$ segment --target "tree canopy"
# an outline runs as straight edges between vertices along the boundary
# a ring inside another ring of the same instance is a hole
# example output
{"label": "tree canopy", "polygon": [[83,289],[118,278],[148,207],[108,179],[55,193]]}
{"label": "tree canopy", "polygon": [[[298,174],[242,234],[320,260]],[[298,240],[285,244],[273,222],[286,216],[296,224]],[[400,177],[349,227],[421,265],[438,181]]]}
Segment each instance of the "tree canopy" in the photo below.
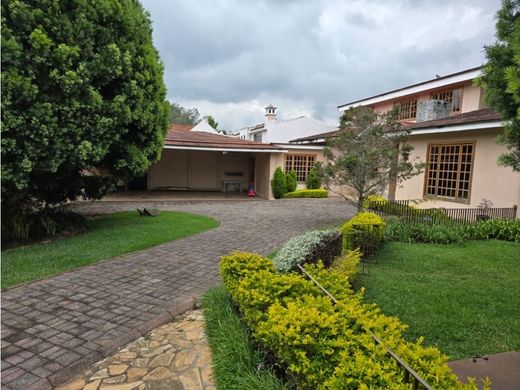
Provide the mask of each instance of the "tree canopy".
{"label": "tree canopy", "polygon": [[174,103],[170,103],[170,123],[181,124],[188,124],[195,125],[200,122],[200,114],[197,108],[186,108],[177,103],[173,102]]}
{"label": "tree canopy", "polygon": [[203,118],[207,121],[207,122],[213,129],[218,130],[218,123],[213,116],[209,115],[208,115]]}
{"label": "tree canopy", "polygon": [[383,192],[391,181],[400,182],[420,173],[422,167],[422,163],[414,163],[410,161],[410,154],[413,149],[407,142],[409,131],[402,128],[396,117],[395,111],[384,114],[378,113],[367,107],[356,107],[345,111],[340,120],[340,131],[333,137],[329,138],[325,152],[327,160],[326,164],[318,166],[325,185],[331,189],[339,186],[342,190],[337,192],[347,200],[361,209],[364,200],[367,196]]}
{"label": "tree canopy", "polygon": [[103,184],[118,178],[127,178],[143,174],[150,164],[159,158],[168,124],[168,104],[165,100],[163,69],[157,50],[153,47],[151,23],[148,15],[137,0],[62,1],[50,0],[23,1],[7,0],[2,2],[2,91],[2,208],[34,202],[52,204],[76,197],[86,187],[91,195],[98,195],[106,188]]}
{"label": "tree canopy", "polygon": [[499,157],[499,162],[504,165],[509,166],[515,171],[520,172],[520,0],[503,0],[501,9],[497,12],[496,35],[497,40],[494,44],[485,47],[487,62],[484,68],[481,83],[485,90],[487,103],[500,113],[503,119],[510,122],[505,126],[503,135],[499,140],[508,147],[508,152]]}

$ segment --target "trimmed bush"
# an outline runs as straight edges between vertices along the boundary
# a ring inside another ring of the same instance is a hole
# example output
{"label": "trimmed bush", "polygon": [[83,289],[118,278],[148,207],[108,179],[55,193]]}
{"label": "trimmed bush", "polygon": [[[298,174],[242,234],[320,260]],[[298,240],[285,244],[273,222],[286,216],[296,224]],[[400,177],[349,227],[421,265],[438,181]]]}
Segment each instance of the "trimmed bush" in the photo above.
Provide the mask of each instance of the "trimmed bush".
{"label": "trimmed bush", "polygon": [[327,198],[328,196],[328,191],[324,189],[311,189],[313,190],[305,189],[301,189],[303,190],[298,190],[286,193],[283,198]]}
{"label": "trimmed bush", "polygon": [[284,173],[280,167],[278,167],[275,171],[272,178],[271,183],[272,190],[273,196],[277,199],[282,198],[287,191],[287,184],[286,177]]}
{"label": "trimmed bush", "polygon": [[345,275],[336,269],[325,269],[322,264],[304,266],[312,276],[339,300],[335,306],[313,283],[297,274],[281,274],[268,269],[267,263],[257,260],[253,262],[259,267],[256,271],[249,260],[255,256],[250,254],[235,253],[222,258],[220,267],[223,280],[234,282],[225,285],[244,317],[254,340],[274,355],[277,362],[284,367],[288,378],[298,389],[362,389],[377,388],[412,389],[412,384],[404,383],[403,372],[382,345],[378,345],[367,331],[374,332],[386,347],[392,349],[434,388],[445,389],[478,389],[474,382],[462,385],[446,364],[447,358],[436,348],[422,346],[422,339],[415,342],[406,341],[402,333],[407,327],[396,318],[383,315],[376,305],[362,303],[362,293],[354,294],[345,281]]}
{"label": "trimmed bush", "polygon": [[295,191],[297,187],[297,177],[296,172],[291,170],[291,171],[286,172],[286,176],[287,190],[289,193]]}
{"label": "trimmed bush", "polygon": [[321,260],[327,265],[331,264],[333,260],[341,254],[341,234],[336,230],[329,230],[321,231],[317,230],[308,232],[300,236],[295,237],[289,240],[276,254],[272,259],[276,269],[281,272],[288,272],[292,270],[299,264],[315,262]]}
{"label": "trimmed bush", "polygon": [[367,209],[372,208],[377,205],[382,204],[388,203],[388,200],[381,195],[369,195],[364,199],[363,204],[363,208]]}
{"label": "trimmed bush", "polygon": [[310,171],[307,177],[306,182],[307,189],[319,189],[321,186],[321,180],[318,174],[318,171],[314,166]]}
{"label": "trimmed bush", "polygon": [[[384,235],[384,230],[385,222],[381,217],[376,214],[368,212],[360,212],[341,226],[340,231],[343,237],[343,251],[352,250],[356,249],[359,247],[370,245],[377,246],[382,242]],[[362,242],[359,242],[358,238],[360,238]]]}

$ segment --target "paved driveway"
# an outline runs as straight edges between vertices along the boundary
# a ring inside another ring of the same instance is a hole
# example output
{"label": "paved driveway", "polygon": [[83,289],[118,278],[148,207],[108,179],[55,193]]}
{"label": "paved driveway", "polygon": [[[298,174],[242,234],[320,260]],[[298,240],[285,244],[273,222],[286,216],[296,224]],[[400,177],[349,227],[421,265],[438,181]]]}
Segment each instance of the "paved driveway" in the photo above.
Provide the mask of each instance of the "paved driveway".
{"label": "paved driveway", "polygon": [[341,198],[323,199],[298,199],[274,201],[154,202],[110,202],[80,203],[75,208],[84,213],[106,213],[146,206],[167,210],[187,211],[213,216],[221,221],[221,227],[197,235],[129,254],[40,281],[2,292],[2,387],[6,389],[47,389],[62,383],[86,367],[112,353],[121,346],[170,320],[176,315],[188,310],[204,291],[218,282],[218,261],[220,256],[234,250],[252,251],[268,254],[291,237],[306,230],[336,225],[353,215],[354,211]]}

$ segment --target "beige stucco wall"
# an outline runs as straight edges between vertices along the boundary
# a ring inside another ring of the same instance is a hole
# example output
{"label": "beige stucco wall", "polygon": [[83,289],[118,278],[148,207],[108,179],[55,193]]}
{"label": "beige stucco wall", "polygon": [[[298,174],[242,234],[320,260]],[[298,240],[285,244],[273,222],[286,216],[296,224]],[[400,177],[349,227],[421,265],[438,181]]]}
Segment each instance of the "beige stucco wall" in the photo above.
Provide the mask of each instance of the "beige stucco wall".
{"label": "beige stucco wall", "polygon": [[258,153],[254,156],[256,157],[255,170],[255,188],[257,196],[268,199],[272,196],[270,188],[270,154],[266,153]]}
{"label": "beige stucco wall", "polygon": [[392,109],[394,104],[402,100],[411,99],[417,99],[418,103],[420,102],[429,100],[431,93],[441,90],[453,89],[463,87],[461,113],[477,110],[485,107],[485,104],[482,97],[483,97],[482,89],[478,86],[474,86],[472,82],[469,81],[465,83],[436,89],[427,90],[423,92],[379,103],[372,106],[377,112],[387,112]]}
{"label": "beige stucco wall", "polygon": [[427,148],[428,144],[456,141],[475,141],[475,146],[473,172],[469,204],[450,201],[436,200],[425,200],[423,196],[424,186],[424,173],[397,185],[396,200],[410,199],[419,201],[419,207],[444,207],[448,208],[477,207],[484,198],[492,201],[495,207],[509,207],[520,204],[520,174],[513,172],[511,168],[497,166],[497,157],[505,151],[505,147],[496,143],[496,138],[502,129],[482,129],[484,130],[466,131],[462,132],[411,136],[409,141],[414,147],[412,154],[413,159],[417,157],[422,161],[426,161]]}
{"label": "beige stucco wall", "polygon": [[252,154],[231,152],[227,153],[219,152],[164,149],[160,160],[151,166],[148,173],[148,190],[167,189],[222,190],[224,181],[239,182],[244,192],[247,188],[250,178],[250,158]]}

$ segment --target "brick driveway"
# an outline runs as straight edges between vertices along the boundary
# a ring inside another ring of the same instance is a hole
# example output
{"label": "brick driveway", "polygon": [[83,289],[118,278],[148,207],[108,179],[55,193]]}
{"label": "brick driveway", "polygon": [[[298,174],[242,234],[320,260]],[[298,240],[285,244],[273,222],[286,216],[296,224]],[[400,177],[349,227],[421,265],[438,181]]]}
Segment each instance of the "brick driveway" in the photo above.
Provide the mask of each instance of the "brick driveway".
{"label": "brick driveway", "polygon": [[252,251],[268,254],[292,236],[307,230],[339,224],[353,214],[354,210],[340,198],[323,199],[291,199],[275,201],[153,202],[102,202],[78,204],[76,208],[83,213],[105,213],[147,206],[167,210],[187,211],[213,216],[222,222],[219,228],[145,250],[125,255],[44,280],[7,290],[2,293],[2,389],[47,389],[62,383],[88,366],[109,355],[122,346],[189,309],[205,290],[218,282],[218,260],[220,256],[234,250]]}

